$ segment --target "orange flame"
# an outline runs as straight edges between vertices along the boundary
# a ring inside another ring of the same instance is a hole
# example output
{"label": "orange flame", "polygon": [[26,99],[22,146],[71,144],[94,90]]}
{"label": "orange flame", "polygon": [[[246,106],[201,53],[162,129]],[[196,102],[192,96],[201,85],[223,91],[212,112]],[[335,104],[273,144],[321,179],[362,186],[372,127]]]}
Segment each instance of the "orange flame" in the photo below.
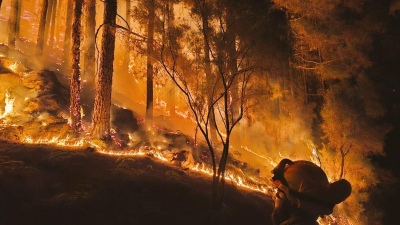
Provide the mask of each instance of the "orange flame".
{"label": "orange flame", "polygon": [[0,119],[4,118],[8,115],[12,113],[13,109],[13,105],[15,100],[13,97],[12,99],[9,92],[7,89],[5,96],[5,106],[4,111],[2,115],[0,115]]}

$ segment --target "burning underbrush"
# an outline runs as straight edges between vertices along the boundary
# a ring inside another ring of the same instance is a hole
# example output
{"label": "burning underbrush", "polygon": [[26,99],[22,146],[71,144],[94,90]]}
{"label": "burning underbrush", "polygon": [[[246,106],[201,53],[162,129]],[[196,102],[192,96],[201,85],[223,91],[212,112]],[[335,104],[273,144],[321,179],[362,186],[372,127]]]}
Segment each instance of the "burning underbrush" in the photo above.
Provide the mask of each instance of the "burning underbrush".
{"label": "burning underbrush", "polygon": [[[69,93],[68,88],[60,83],[55,73],[47,70],[35,71],[29,69],[21,62],[2,56],[0,62],[0,139],[7,142],[33,144],[55,145],[69,149],[85,149],[119,157],[144,156],[152,156],[168,164],[176,166],[184,170],[193,170],[212,175],[210,154],[205,145],[178,131],[171,131],[164,127],[154,127],[149,128],[144,125],[142,117],[131,110],[116,105],[112,105],[112,128],[111,132],[112,141],[94,140],[85,132],[79,135],[74,134],[68,123]],[[264,180],[259,177],[259,170],[244,162],[231,158],[227,165],[226,179],[236,185],[263,192],[267,192],[267,185]],[[84,121],[84,129],[89,131],[90,121]]]}

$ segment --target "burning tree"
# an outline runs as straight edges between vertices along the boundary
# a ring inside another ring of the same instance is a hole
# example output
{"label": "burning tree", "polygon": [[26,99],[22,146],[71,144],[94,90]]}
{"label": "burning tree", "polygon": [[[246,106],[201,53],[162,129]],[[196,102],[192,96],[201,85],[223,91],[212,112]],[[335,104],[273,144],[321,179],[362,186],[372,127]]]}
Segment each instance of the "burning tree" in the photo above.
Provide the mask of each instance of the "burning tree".
{"label": "burning tree", "polygon": [[[213,190],[212,201],[215,212],[220,212],[222,205],[224,196],[225,176],[225,171],[230,149],[232,132],[243,116],[246,110],[247,86],[254,68],[247,59],[247,46],[240,46],[241,48],[234,57],[232,56],[231,45],[236,49],[235,38],[231,39],[227,38],[227,22],[221,14],[219,18],[213,20],[215,27],[208,27],[211,19],[204,14],[210,12],[211,7],[217,7],[204,1],[199,1],[196,5],[200,13],[202,41],[206,47],[204,49],[210,52],[204,52],[206,58],[209,53],[210,61],[205,65],[204,74],[199,73],[193,74],[195,70],[187,65],[181,65],[185,62],[189,62],[181,56],[183,52],[175,40],[179,37],[174,32],[174,25],[172,10],[165,10],[168,14],[164,16],[164,34],[167,40],[162,43],[160,59],[162,65],[165,71],[183,94],[188,105],[194,117],[197,128],[201,132],[208,147],[211,159],[213,174]],[[214,128],[217,135],[217,143],[213,142],[211,133]],[[223,28],[218,31],[214,28],[218,27]],[[233,64],[237,69],[231,70]]]}

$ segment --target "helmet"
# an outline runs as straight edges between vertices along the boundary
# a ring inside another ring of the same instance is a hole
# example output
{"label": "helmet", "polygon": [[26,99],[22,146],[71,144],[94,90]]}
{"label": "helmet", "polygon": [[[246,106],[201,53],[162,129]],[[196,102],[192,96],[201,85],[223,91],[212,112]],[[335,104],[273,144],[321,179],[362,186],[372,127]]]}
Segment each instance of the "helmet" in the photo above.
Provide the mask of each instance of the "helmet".
{"label": "helmet", "polygon": [[280,163],[272,170],[273,176],[271,180],[277,187],[279,190],[284,192],[288,200],[293,204],[297,205],[297,207],[313,215],[317,215],[319,216],[331,214],[335,205],[342,202],[350,196],[351,192],[351,184],[344,178],[330,184],[324,171],[317,165],[311,162],[302,160],[296,161],[292,161],[288,159],[282,159]]}

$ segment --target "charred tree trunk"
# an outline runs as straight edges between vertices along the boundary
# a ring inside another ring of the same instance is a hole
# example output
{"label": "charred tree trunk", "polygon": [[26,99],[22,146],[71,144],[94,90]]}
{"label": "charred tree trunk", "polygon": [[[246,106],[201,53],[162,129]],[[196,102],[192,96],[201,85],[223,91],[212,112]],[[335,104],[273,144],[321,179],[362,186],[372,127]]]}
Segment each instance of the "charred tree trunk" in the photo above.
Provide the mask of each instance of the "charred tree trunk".
{"label": "charred tree trunk", "polygon": [[85,34],[85,45],[84,49],[85,49],[83,57],[84,57],[83,75],[84,84],[82,92],[83,93],[82,97],[85,98],[83,107],[86,115],[91,116],[94,102],[95,77],[95,32],[96,20],[95,22],[96,14],[96,0],[85,0],[85,30],[84,28]]}
{"label": "charred tree trunk", "polygon": [[2,5],[2,0],[0,0],[0,10]]}
{"label": "charred tree trunk", "polygon": [[20,12],[18,11],[22,8],[20,8],[21,2],[20,0],[12,0],[11,2],[10,17],[9,15],[8,26],[8,44],[9,48],[13,50],[15,49],[16,41],[18,39],[19,35],[19,18]]}
{"label": "charred tree trunk", "polygon": [[100,63],[96,88],[96,92],[93,115],[91,135],[95,138],[104,138],[109,141],[110,137],[110,119],[111,97],[112,85],[113,67],[115,44],[116,21],[117,9],[117,0],[105,0],[104,17],[104,27],[102,37],[100,59]]}
{"label": "charred tree trunk", "polygon": [[[45,37],[45,27],[47,18],[48,0],[43,0],[40,14],[40,18],[38,34],[36,52],[36,54],[41,57],[43,53]],[[67,51],[68,53],[68,50]]]}
{"label": "charred tree trunk", "polygon": [[[68,0],[67,5],[67,14],[65,23],[66,29],[65,27],[64,42],[64,47],[63,45],[64,52],[63,50],[64,55],[63,56],[64,68],[70,68],[70,56],[69,51],[71,48],[71,41],[72,21],[72,17],[68,15],[71,15],[73,10],[73,0]],[[49,0],[44,0],[47,1]]]}
{"label": "charred tree trunk", "polygon": [[80,48],[81,40],[80,42],[81,32],[81,18],[82,12],[83,0],[75,0],[74,14],[73,18],[72,33],[73,44],[72,47],[72,59],[73,57],[72,66],[72,75],[70,79],[70,111],[71,125],[72,129],[76,132],[80,132],[82,129],[81,108],[80,91],[81,87],[80,82]]}
{"label": "charred tree trunk", "polygon": [[52,11],[51,15],[50,28],[49,42],[49,46],[50,52],[53,48],[53,47],[55,36],[55,30],[56,24],[55,26],[57,11],[56,13],[57,5],[57,0],[53,0]]}
{"label": "charred tree trunk", "polygon": [[147,55],[147,79],[146,102],[146,123],[147,125],[151,125],[153,120],[153,102],[154,104],[153,95],[153,78],[154,74],[153,67],[153,44],[154,34],[155,12],[155,2],[154,0],[150,0],[149,2],[148,9],[148,26]]}

